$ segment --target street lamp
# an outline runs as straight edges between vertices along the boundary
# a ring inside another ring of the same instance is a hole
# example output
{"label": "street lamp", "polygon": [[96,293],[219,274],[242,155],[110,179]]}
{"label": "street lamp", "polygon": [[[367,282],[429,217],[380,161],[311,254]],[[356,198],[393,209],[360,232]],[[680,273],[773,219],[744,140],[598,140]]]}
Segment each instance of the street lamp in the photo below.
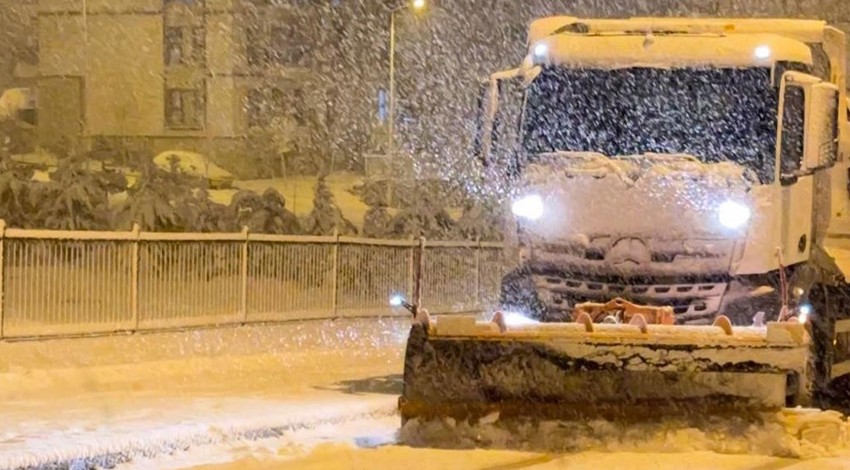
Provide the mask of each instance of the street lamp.
{"label": "street lamp", "polygon": [[395,16],[397,12],[410,8],[417,11],[425,8],[426,4],[426,0],[414,0],[409,4],[404,4],[397,7],[390,11],[389,66],[389,83],[388,130],[388,144],[387,151],[392,157],[394,154],[394,121],[395,99]]}

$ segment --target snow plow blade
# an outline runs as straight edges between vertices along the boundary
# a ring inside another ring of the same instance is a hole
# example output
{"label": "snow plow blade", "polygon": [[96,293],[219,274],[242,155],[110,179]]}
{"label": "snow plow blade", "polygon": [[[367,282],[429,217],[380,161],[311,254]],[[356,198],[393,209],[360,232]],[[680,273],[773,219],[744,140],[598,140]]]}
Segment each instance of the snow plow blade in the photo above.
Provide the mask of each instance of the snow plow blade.
{"label": "snow plow blade", "polygon": [[595,324],[586,313],[570,323],[543,323],[509,326],[498,312],[492,321],[477,321],[475,317],[447,317],[419,320],[412,326],[406,350],[403,391],[398,403],[403,423],[413,418],[475,420],[498,412],[500,418],[577,419],[592,417],[641,420],[658,416],[697,413],[722,414],[760,413],[806,402],[806,378],[810,347],[805,325],[797,322],[769,323],[763,327],[732,327],[723,316],[712,326],[678,326],[666,324],[648,324],[640,314],[627,324]]}

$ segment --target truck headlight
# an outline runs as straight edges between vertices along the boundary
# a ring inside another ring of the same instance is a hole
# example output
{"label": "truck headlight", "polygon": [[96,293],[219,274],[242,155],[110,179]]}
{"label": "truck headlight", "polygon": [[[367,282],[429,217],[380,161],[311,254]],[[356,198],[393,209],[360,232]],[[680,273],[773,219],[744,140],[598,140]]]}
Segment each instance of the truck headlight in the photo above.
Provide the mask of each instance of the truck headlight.
{"label": "truck headlight", "polygon": [[537,195],[529,195],[516,200],[512,205],[512,211],[515,216],[531,220],[536,220],[543,216],[544,206],[542,198]]}
{"label": "truck headlight", "polygon": [[732,201],[726,201],[719,206],[718,213],[719,222],[725,227],[729,229],[737,229],[743,227],[749,220],[751,216],[751,211],[749,207],[740,203]]}

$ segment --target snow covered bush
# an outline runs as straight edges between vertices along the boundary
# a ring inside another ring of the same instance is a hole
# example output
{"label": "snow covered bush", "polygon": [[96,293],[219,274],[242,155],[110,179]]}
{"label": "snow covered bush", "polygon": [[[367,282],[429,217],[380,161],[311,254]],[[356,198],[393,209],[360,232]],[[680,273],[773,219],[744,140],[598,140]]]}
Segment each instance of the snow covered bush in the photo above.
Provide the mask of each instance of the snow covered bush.
{"label": "snow covered bush", "polygon": [[363,231],[363,236],[369,238],[389,238],[392,234],[391,227],[392,217],[389,213],[386,207],[382,205],[378,205],[369,208],[364,216]]}
{"label": "snow covered bush", "polygon": [[37,191],[31,181],[32,172],[14,167],[9,155],[5,148],[0,151],[0,219],[4,220],[9,227],[28,228],[38,225],[34,215],[39,202]]}
{"label": "snow covered bush", "polygon": [[452,238],[455,223],[443,206],[435,202],[433,196],[424,191],[410,200],[410,203],[402,207],[390,223],[390,232],[395,238],[420,237],[435,240],[443,240]]}
{"label": "snow covered bush", "polygon": [[181,218],[184,220],[187,227],[191,227],[191,231],[204,233],[227,232],[237,231],[241,230],[228,207],[211,201],[208,191],[203,188],[198,188],[192,191],[191,196],[183,200],[183,204],[179,206],[181,213]]}
{"label": "snow covered bush", "polygon": [[464,202],[462,213],[456,224],[455,231],[456,238],[467,240],[498,241],[502,240],[502,231],[504,220],[498,213],[497,204],[493,202],[469,199]]}
{"label": "snow covered bush", "polygon": [[165,171],[149,163],[143,167],[141,177],[128,191],[128,197],[125,203],[119,208],[116,217],[118,230],[130,230],[136,222],[143,231],[178,232],[186,232],[192,229],[190,223],[184,218],[189,211],[185,208],[185,204],[191,204],[194,197],[193,190],[201,186],[200,180],[190,178],[180,172],[176,167],[169,171]]}
{"label": "snow covered bush", "polygon": [[234,196],[229,207],[230,215],[235,221],[237,227],[248,227],[249,231],[255,233],[296,235],[303,234],[304,230],[295,215],[285,207],[285,198],[273,188],[269,188],[262,195],[246,190],[239,191]]}
{"label": "snow covered bush", "polygon": [[111,228],[111,212],[109,206],[109,195],[123,191],[126,187],[126,179],[122,174],[115,172],[94,172],[85,160],[72,156],[61,160],[58,169],[51,174],[49,181],[42,183],[33,183],[37,188],[39,202],[36,217],[38,227],[43,228],[65,230],[107,230]]}

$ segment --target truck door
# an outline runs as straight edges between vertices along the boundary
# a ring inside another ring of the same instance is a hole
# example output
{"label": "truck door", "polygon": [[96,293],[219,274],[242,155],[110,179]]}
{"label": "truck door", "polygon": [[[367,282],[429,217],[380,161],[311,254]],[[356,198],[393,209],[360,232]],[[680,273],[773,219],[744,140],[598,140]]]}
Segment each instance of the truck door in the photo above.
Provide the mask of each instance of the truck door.
{"label": "truck door", "polygon": [[779,241],[781,248],[781,263],[786,266],[808,260],[812,233],[812,221],[814,178],[810,172],[806,171],[805,146],[806,114],[807,102],[806,83],[795,80],[796,76],[788,72],[780,88],[781,94],[779,120],[779,144],[777,148],[778,155],[780,203],[777,214],[779,225]]}

